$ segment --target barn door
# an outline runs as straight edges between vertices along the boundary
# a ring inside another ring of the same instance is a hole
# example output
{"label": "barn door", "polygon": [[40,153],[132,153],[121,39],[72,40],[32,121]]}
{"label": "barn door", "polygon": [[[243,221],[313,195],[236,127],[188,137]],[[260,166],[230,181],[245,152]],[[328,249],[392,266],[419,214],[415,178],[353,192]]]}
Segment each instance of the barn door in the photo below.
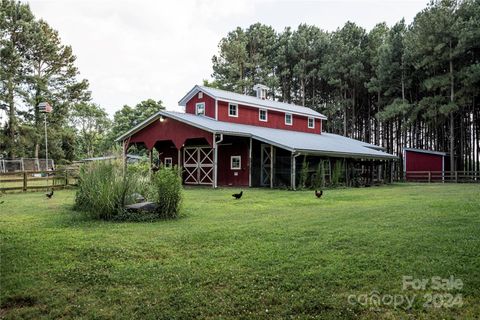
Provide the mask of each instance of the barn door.
{"label": "barn door", "polygon": [[213,156],[213,149],[209,147],[184,147],[184,162],[183,166],[185,171],[185,184],[213,185],[213,165],[214,161]]}
{"label": "barn door", "polygon": [[270,145],[265,144],[261,144],[261,186],[270,186],[271,164],[271,150]]}

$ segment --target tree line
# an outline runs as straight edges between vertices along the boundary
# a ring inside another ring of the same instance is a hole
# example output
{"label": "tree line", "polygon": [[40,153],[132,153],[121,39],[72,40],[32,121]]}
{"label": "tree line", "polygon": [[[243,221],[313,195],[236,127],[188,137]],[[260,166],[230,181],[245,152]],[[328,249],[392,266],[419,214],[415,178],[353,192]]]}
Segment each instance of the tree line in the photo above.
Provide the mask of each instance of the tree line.
{"label": "tree line", "polygon": [[42,102],[49,102],[53,107],[53,112],[48,115],[49,157],[58,162],[69,162],[83,158],[101,155],[111,152],[116,137],[163,107],[162,102],[149,99],[132,106],[125,105],[115,113],[112,121],[104,109],[92,101],[88,80],[80,78],[79,71],[75,65],[76,58],[71,47],[62,43],[60,36],[45,20],[35,18],[28,4],[11,0],[0,0],[0,115],[6,119],[0,119],[0,158],[15,158],[26,157],[43,158],[45,153],[44,128],[44,119],[37,106]]}
{"label": "tree line", "polygon": [[480,94],[480,1],[470,0],[460,1],[447,0],[430,2],[424,10],[417,14],[409,26],[402,20],[391,26],[379,22],[370,32],[350,21],[333,32],[327,32],[313,25],[300,24],[296,30],[289,27],[278,33],[272,27],[258,23],[244,29],[239,27],[227,34],[219,43],[219,52],[213,56],[213,81],[204,81],[207,85],[252,95],[252,86],[257,83],[262,83],[270,87],[270,98],[313,108],[327,116],[324,130],[383,146],[387,151],[401,157],[396,166],[396,174],[402,175],[402,147],[409,147],[445,151],[454,155],[446,166],[457,170],[480,170],[480,110],[479,106]]}

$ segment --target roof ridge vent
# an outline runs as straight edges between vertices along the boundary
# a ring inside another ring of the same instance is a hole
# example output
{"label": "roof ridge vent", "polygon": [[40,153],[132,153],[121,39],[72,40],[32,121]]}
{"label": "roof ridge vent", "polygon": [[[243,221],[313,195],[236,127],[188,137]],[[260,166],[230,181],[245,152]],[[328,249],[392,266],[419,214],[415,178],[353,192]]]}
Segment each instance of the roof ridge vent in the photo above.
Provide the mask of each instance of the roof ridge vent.
{"label": "roof ridge vent", "polygon": [[265,100],[267,99],[267,94],[269,87],[265,85],[261,84],[257,84],[253,86],[253,89],[256,93],[256,97],[260,99]]}

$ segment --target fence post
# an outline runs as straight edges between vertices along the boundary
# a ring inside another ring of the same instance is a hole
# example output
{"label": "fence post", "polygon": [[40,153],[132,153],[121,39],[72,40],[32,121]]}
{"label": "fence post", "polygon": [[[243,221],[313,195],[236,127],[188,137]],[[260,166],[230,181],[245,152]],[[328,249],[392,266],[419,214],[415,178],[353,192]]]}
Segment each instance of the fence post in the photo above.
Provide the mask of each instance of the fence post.
{"label": "fence post", "polygon": [[428,182],[431,183],[431,171],[428,171]]}
{"label": "fence post", "polygon": [[455,171],[455,182],[458,183],[458,171]]}
{"label": "fence post", "polygon": [[68,185],[68,171],[69,170],[65,169],[65,187],[69,186]]}
{"label": "fence post", "polygon": [[23,190],[24,192],[27,191],[27,175],[26,171],[23,171]]}

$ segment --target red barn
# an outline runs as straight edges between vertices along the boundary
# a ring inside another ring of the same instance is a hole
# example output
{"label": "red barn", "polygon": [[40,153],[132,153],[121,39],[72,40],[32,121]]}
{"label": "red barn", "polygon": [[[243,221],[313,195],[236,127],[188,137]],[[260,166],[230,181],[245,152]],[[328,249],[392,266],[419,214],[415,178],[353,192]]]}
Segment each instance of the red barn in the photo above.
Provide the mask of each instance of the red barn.
{"label": "red barn", "polygon": [[403,148],[403,162],[405,177],[407,181],[419,180],[417,179],[420,175],[420,172],[433,172],[433,179],[441,179],[442,175],[445,170],[445,162],[447,154],[443,152],[439,152],[430,150],[426,150],[409,148]]}
{"label": "red barn", "polygon": [[376,173],[378,178],[386,172],[383,168],[386,162],[397,158],[383,151],[381,147],[341,136],[322,132],[322,124],[326,117],[310,108],[267,99],[267,87],[260,85],[254,86],[257,96],[250,96],[198,85],[192,88],[178,103],[185,108],[185,113],[166,111],[160,111],[121,136],[116,141],[122,141],[125,149],[134,144],[142,145],[148,149],[151,155],[154,149],[158,151],[158,159],[152,159],[168,166],[177,165],[183,168],[185,184],[220,186],[287,186],[295,188],[302,162],[307,161],[313,169],[320,161],[324,161],[327,176],[331,175],[333,164],[339,160],[347,168],[361,167],[370,169],[371,174]]}

